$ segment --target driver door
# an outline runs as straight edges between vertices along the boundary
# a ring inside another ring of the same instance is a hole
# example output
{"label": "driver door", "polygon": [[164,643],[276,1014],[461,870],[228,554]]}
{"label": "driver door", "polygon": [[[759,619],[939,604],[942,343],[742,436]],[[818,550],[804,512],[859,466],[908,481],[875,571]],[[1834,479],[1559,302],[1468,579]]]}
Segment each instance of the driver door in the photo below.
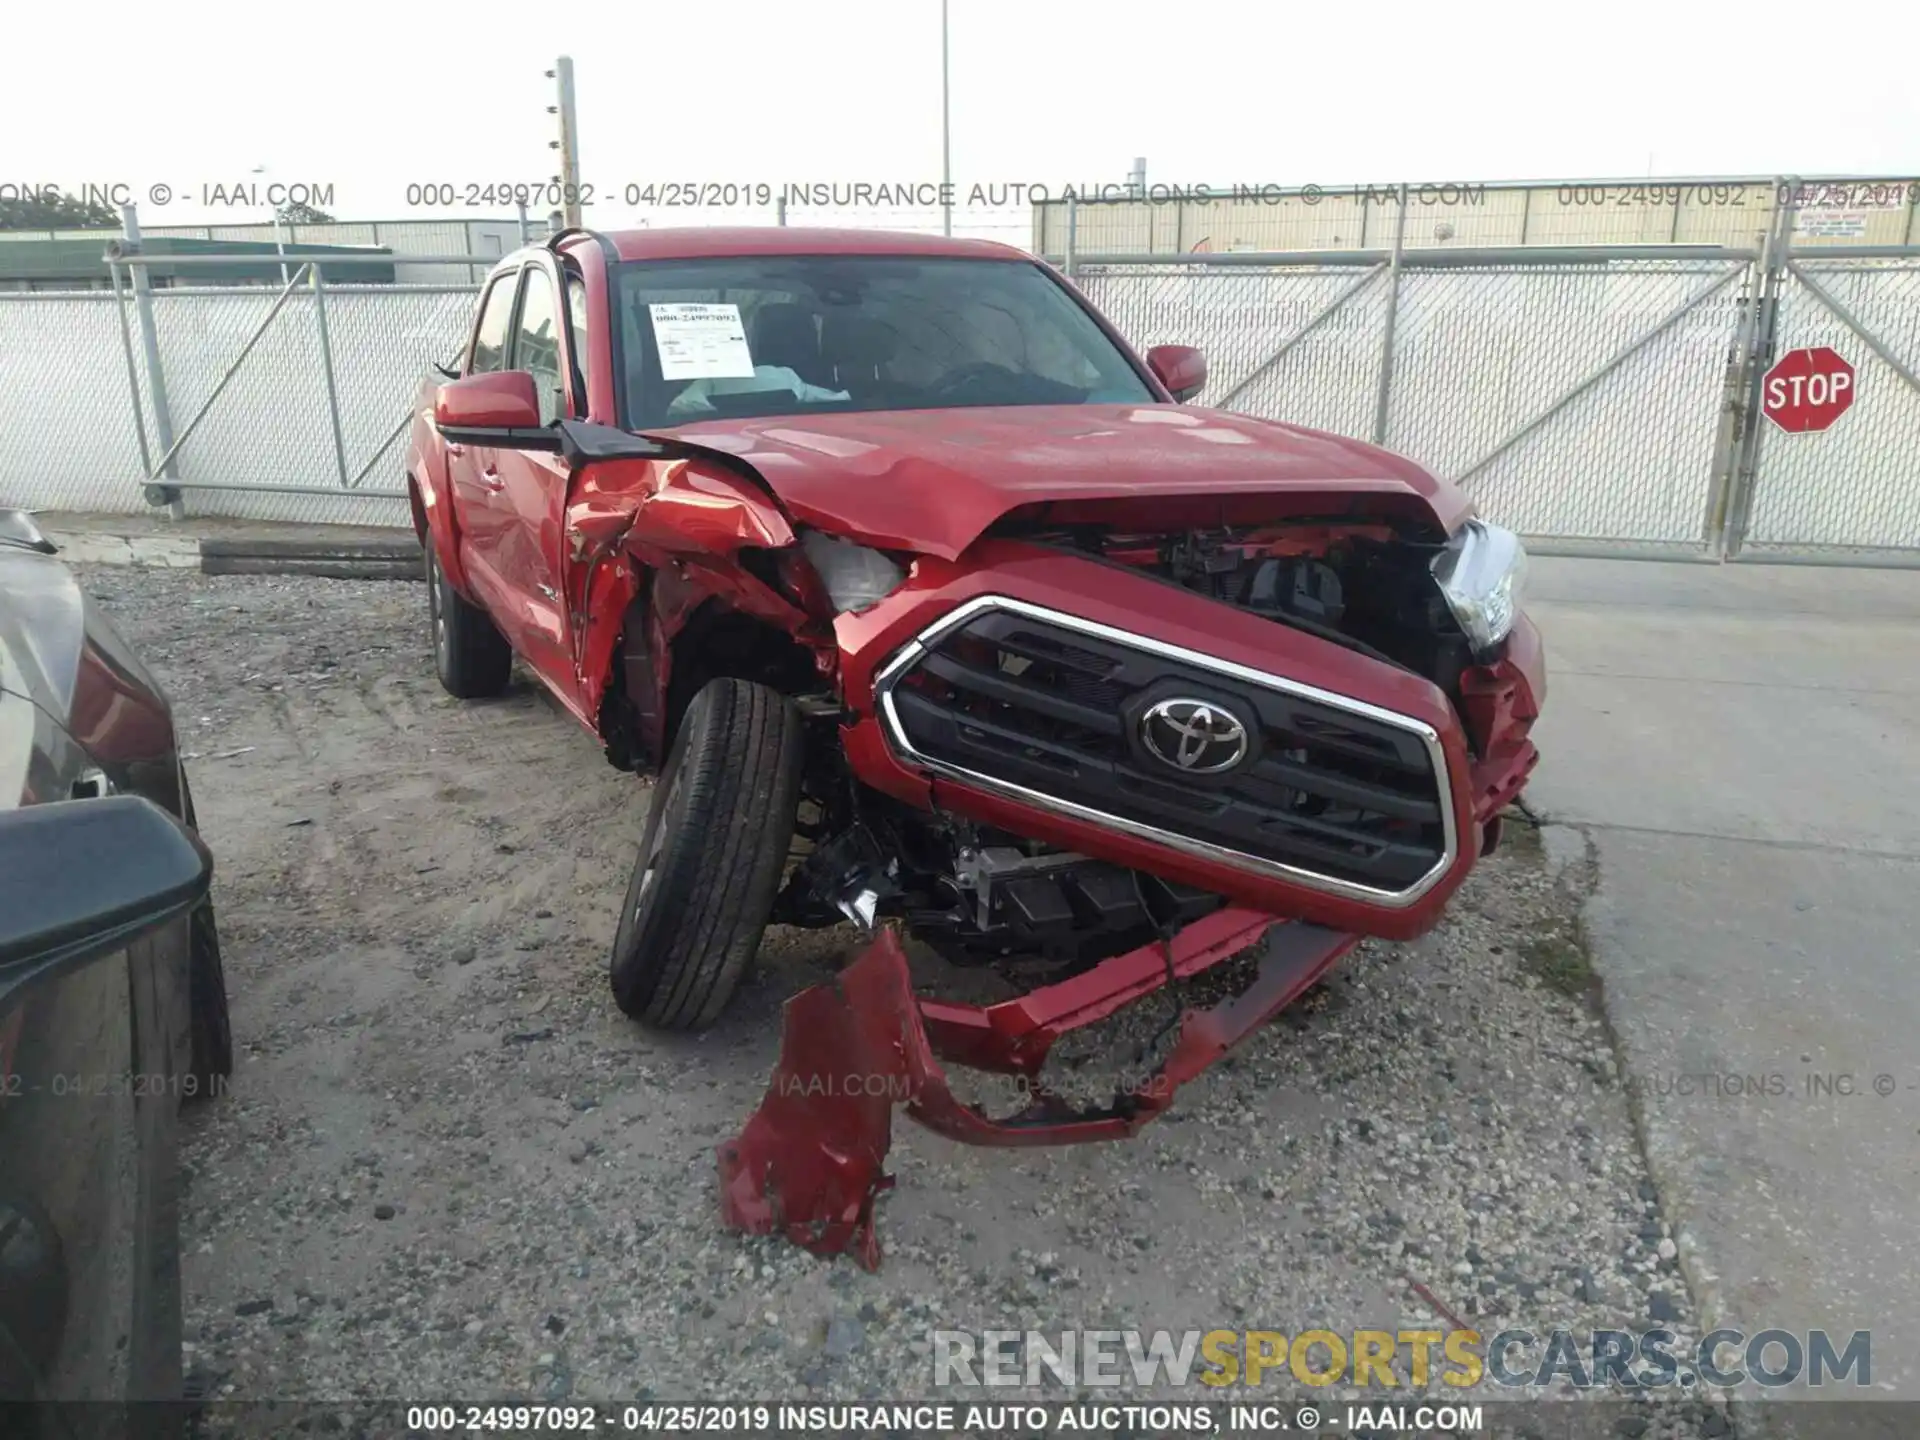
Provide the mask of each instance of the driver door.
{"label": "driver door", "polygon": [[[512,608],[499,568],[503,513],[496,500],[501,487],[497,465],[498,451],[492,447],[464,442],[447,442],[445,450],[462,560],[476,599],[497,618]],[[482,300],[464,374],[469,376],[506,370],[520,270],[509,269],[494,276]]]}

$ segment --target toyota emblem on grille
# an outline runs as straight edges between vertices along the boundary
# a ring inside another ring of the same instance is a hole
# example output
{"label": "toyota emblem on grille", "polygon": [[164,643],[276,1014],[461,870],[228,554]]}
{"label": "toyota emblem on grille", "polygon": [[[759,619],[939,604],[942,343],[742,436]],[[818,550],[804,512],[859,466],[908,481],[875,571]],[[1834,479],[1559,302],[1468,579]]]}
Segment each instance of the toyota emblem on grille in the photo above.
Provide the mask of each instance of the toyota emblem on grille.
{"label": "toyota emblem on grille", "polygon": [[1196,698],[1175,697],[1160,701],[1145,711],[1140,722],[1141,740],[1148,751],[1165,764],[1188,773],[1221,773],[1239,764],[1248,753],[1249,735],[1241,721],[1222,707]]}

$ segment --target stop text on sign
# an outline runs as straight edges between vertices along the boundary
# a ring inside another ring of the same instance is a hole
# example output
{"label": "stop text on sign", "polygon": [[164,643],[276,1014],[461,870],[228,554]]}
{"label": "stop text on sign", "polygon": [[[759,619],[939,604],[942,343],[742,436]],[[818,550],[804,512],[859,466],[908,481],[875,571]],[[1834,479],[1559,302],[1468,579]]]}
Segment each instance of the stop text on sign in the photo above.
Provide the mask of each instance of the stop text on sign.
{"label": "stop text on sign", "polygon": [[1770,421],[1787,433],[1808,433],[1828,430],[1851,406],[1855,397],[1855,370],[1851,364],[1830,347],[1796,348],[1780,358],[1768,371],[1763,380],[1762,409]]}
{"label": "stop text on sign", "polygon": [[1769,404],[1777,409],[1805,406],[1820,407],[1839,401],[1851,387],[1852,376],[1842,372],[1833,374],[1821,373],[1777,377],[1771,383]]}

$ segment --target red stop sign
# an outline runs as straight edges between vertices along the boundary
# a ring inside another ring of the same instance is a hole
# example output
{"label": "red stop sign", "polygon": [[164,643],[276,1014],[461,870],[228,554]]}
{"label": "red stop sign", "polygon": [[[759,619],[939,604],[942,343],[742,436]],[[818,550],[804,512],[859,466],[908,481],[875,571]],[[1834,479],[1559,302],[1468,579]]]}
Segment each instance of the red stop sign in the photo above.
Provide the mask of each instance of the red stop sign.
{"label": "red stop sign", "polygon": [[1763,412],[1777,427],[1792,434],[1827,430],[1852,405],[1855,394],[1855,367],[1829,347],[1792,349],[1772,366],[1763,380]]}

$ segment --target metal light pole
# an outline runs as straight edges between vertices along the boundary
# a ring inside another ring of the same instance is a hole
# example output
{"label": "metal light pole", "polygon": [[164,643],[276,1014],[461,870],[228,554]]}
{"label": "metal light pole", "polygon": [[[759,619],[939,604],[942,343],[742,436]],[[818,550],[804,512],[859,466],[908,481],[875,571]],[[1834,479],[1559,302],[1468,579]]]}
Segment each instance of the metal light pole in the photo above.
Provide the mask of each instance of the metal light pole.
{"label": "metal light pole", "polygon": [[[273,216],[273,227],[275,239],[276,252],[280,260],[281,277],[283,286],[290,284],[290,277],[286,263],[285,248],[282,230],[282,222],[279,208],[270,206]],[[252,173],[259,175],[267,175],[268,167],[263,164],[254,167]]]}
{"label": "metal light pole", "polygon": [[949,54],[948,27],[948,0],[941,0],[941,84],[942,106],[942,191],[943,235],[952,236]]}
{"label": "metal light pole", "polygon": [[561,55],[546,75],[557,82],[557,105],[550,108],[550,113],[557,113],[559,121],[559,139],[548,143],[560,152],[560,173],[557,178],[561,187],[560,208],[566,228],[578,227],[583,223],[580,194],[577,121],[572,59]]}

